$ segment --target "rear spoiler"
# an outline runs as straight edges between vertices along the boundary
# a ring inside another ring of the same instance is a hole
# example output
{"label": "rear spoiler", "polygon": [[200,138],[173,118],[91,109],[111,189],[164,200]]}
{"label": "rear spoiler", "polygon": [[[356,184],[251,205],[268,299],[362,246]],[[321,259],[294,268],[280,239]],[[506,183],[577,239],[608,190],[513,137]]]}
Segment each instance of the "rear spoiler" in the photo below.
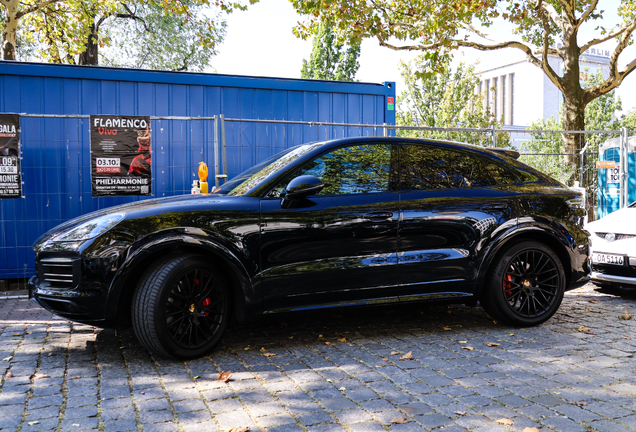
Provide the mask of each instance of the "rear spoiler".
{"label": "rear spoiler", "polygon": [[515,159],[517,159],[520,157],[520,153],[518,151],[509,149],[497,148],[490,148],[490,150],[506,154],[506,155]]}

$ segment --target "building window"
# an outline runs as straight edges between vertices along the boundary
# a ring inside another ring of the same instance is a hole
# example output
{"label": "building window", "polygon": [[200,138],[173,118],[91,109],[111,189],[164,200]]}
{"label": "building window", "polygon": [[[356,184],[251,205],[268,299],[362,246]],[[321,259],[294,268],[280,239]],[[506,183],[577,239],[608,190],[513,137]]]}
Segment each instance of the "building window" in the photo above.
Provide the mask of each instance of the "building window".
{"label": "building window", "polygon": [[498,114],[498,99],[497,95],[498,91],[498,78],[493,78],[492,81],[493,90],[492,107],[493,112],[495,119],[496,120],[497,120]]}
{"label": "building window", "polygon": [[509,74],[509,90],[510,94],[509,101],[509,120],[511,125],[515,124],[514,123],[514,81],[515,75],[516,74],[513,73]]}
{"label": "building window", "polygon": [[486,108],[489,106],[490,102],[490,89],[489,84],[490,86],[490,81],[491,80],[487,79],[484,81],[485,85],[485,89],[484,104],[484,108]]}
{"label": "building window", "polygon": [[501,77],[501,86],[502,110],[503,124],[508,124],[506,121],[506,117],[507,108],[506,101],[507,103],[506,92],[506,76],[504,75],[502,76]]}

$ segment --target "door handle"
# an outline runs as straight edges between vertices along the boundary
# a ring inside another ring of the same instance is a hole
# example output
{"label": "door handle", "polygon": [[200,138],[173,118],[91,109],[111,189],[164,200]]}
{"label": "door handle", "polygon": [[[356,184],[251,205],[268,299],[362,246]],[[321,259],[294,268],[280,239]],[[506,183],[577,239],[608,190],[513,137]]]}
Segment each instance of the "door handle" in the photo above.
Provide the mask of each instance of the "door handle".
{"label": "door handle", "polygon": [[503,204],[487,204],[482,206],[482,210],[504,210],[508,208],[508,206],[509,205],[501,203]]}
{"label": "door handle", "polygon": [[388,212],[379,211],[375,212],[371,212],[364,215],[363,218],[366,219],[374,221],[382,221],[387,220],[393,217],[394,213],[392,212]]}

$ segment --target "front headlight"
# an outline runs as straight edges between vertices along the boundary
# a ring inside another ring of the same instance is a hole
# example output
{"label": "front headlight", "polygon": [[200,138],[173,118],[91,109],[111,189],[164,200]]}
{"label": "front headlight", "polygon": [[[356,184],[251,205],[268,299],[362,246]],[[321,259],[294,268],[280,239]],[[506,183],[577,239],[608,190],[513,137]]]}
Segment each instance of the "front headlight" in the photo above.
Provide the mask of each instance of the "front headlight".
{"label": "front headlight", "polygon": [[58,242],[67,242],[88,240],[96,237],[112,228],[125,217],[125,213],[116,213],[107,215],[106,215],[89,220],[67,231],[53,237],[52,240]]}

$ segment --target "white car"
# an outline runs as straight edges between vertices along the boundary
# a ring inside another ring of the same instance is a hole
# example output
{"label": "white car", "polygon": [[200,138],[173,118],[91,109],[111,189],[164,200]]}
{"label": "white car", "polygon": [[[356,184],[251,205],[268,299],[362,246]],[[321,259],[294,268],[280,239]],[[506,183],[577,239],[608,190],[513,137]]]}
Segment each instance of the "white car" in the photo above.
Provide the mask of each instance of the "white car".
{"label": "white car", "polygon": [[592,281],[598,284],[632,285],[636,287],[636,201],[627,207],[614,212],[596,221],[587,224],[586,229],[592,234],[590,238],[592,267]]}

